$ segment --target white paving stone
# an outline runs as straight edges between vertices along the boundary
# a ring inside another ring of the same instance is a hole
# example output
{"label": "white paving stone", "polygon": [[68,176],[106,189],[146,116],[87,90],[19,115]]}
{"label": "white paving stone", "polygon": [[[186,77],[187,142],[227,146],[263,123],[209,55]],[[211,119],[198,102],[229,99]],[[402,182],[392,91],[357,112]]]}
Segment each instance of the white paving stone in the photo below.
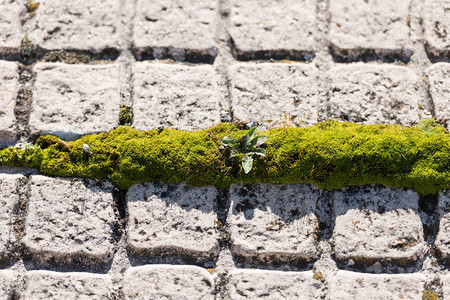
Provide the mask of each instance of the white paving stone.
{"label": "white paving stone", "polygon": [[12,299],[13,294],[14,290],[13,288],[13,284],[16,280],[15,275],[14,277],[14,272],[6,270],[1,270],[0,273],[0,300],[8,300]]}
{"label": "white paving stone", "polygon": [[329,34],[329,38],[331,45],[336,52],[344,56],[352,56],[362,54],[368,50],[382,55],[397,54],[406,55],[411,54],[408,47],[409,37],[409,29],[408,24],[410,0],[400,0],[396,1],[386,0],[369,0],[365,1],[357,0],[330,0],[329,9],[331,16]]}
{"label": "white paving stone", "polygon": [[418,204],[419,196],[413,191],[396,189],[378,186],[361,186],[340,189],[334,192],[334,198],[336,218],[336,222],[333,234],[335,256],[339,260],[345,262],[352,260],[366,264],[379,264],[379,261],[386,261],[403,266],[421,259],[424,255],[425,250],[422,224],[419,213]]}
{"label": "white paving stone", "polygon": [[430,67],[426,72],[428,76],[429,85],[430,91],[431,96],[433,100],[436,119],[440,119],[447,123],[450,127],[450,63],[437,63]]}
{"label": "white paving stone", "polygon": [[127,203],[129,218],[127,233],[128,237],[127,241],[129,249],[133,255],[143,256],[173,255],[205,260],[213,259],[213,256],[218,254],[219,249],[217,240],[218,234],[215,227],[217,219],[214,209],[214,203],[218,191],[213,187],[192,187],[182,184],[149,183],[133,185],[129,190],[127,196]]}
{"label": "white paving stone", "polygon": [[443,289],[444,299],[450,299],[450,275],[446,275],[448,276],[444,277]]}
{"label": "white paving stone", "polygon": [[311,125],[317,122],[317,117],[318,95],[317,86],[318,76],[316,68],[312,64],[296,63],[262,63],[258,64],[243,63],[232,66],[229,72],[231,84],[232,107],[235,119],[242,121],[247,121],[251,118],[259,122],[262,128],[268,128],[272,126],[278,127],[282,126],[282,122],[287,116],[287,121],[289,125],[300,126]]}
{"label": "white paving stone", "polygon": [[24,299],[28,300],[35,299],[59,300],[63,299],[67,300],[86,299],[113,299],[111,291],[113,290],[112,282],[108,275],[104,275],[79,272],[71,272],[63,273],[48,271],[30,271],[26,273],[26,283],[24,295]]}
{"label": "white paving stone", "polygon": [[450,0],[426,0],[424,4],[423,17],[424,34],[427,50],[435,56],[445,56],[450,54]]}
{"label": "white paving stone", "polygon": [[125,299],[135,300],[140,299],[181,299],[214,299],[214,281],[212,275],[206,270],[199,267],[193,266],[157,265],[146,265],[148,266],[135,267],[128,269],[125,274],[123,287]]}
{"label": "white paving stone", "polygon": [[136,54],[140,58],[144,57],[160,59],[161,58],[171,57],[181,62],[187,58],[193,59],[198,56],[213,58],[217,55],[217,51],[214,40],[216,29],[216,20],[218,17],[217,6],[219,1],[209,0],[204,1],[188,0],[166,0],[160,1],[138,0],[134,24],[134,29],[133,40]]}
{"label": "white paving stone", "polygon": [[230,18],[230,35],[233,40],[238,58],[260,58],[265,55],[268,58],[275,56],[298,59],[301,56],[305,55],[309,59],[313,57],[314,45],[316,0],[289,0],[271,1],[257,0],[243,1],[233,0]]}
{"label": "white paving stone", "polygon": [[56,135],[64,139],[75,139],[82,135],[105,132],[117,126],[119,122],[120,98],[119,69],[117,65],[68,65],[60,63],[40,63],[35,66],[36,80],[33,91],[33,101],[29,124],[32,135],[42,135],[49,134]]}
{"label": "white paving stone", "polygon": [[270,271],[264,270],[235,269],[231,273],[229,283],[229,293],[231,299],[271,299],[275,300],[282,299],[315,299],[313,292],[313,272],[310,271],[300,272]]}
{"label": "white paving stone", "polygon": [[442,257],[450,263],[450,192],[449,190],[443,191],[439,193],[439,213],[440,217],[439,230],[438,234],[436,238],[435,244]]}
{"label": "white paving stone", "polygon": [[292,262],[297,260],[310,261],[316,257],[316,241],[318,233],[318,222],[314,213],[319,194],[318,190],[308,185],[282,185],[254,184],[250,186],[232,185],[230,192],[231,205],[227,221],[229,225],[229,229],[232,245],[232,252],[237,255],[247,260],[257,259],[266,263],[277,262]]}
{"label": "white paving stone", "polygon": [[388,300],[415,299],[420,300],[424,289],[425,279],[421,274],[368,274],[345,271],[338,271],[337,275],[331,279],[328,295],[326,299],[335,300],[361,299],[374,300]]}
{"label": "white paving stone", "polygon": [[12,62],[8,62],[0,61],[0,145],[13,142],[16,138],[16,120],[14,112],[18,90],[18,69],[16,64]]}
{"label": "white paving stone", "polygon": [[0,53],[11,53],[16,51],[20,47],[21,41],[25,33],[22,29],[21,20],[26,17],[26,8],[24,4],[27,3],[23,0],[0,0],[0,7],[1,11],[0,16]]}
{"label": "white paving stone", "polygon": [[211,65],[191,66],[175,64],[157,64],[149,62],[138,62],[135,67],[134,84],[134,104],[133,108],[134,118],[133,126],[137,129],[142,130],[154,129],[161,126],[186,130],[195,130],[204,129],[220,123],[219,93],[214,69]]}
{"label": "white paving stone", "polygon": [[97,182],[93,180],[88,180],[65,178],[52,178],[33,174],[30,181],[30,196],[27,205],[27,211],[23,244],[34,259],[45,264],[54,262],[63,264],[80,261],[86,264],[105,264],[111,260],[113,253],[112,229],[115,222],[115,216],[113,211],[112,184],[108,182]]}
{"label": "white paving stone", "polygon": [[400,66],[357,63],[353,64],[335,67],[329,71],[330,88],[329,93],[328,118],[338,118],[343,120],[365,124],[390,124],[413,125],[419,121],[418,100],[417,92],[419,85],[419,80],[417,75],[408,68]]}
{"label": "white paving stone", "polygon": [[14,219],[13,212],[15,207],[19,205],[18,185],[20,179],[24,177],[20,175],[0,174],[0,244],[0,262],[5,262],[11,253],[11,249],[16,242],[17,238],[13,229]]}
{"label": "white paving stone", "polygon": [[112,48],[116,49],[120,47],[119,43],[120,21],[121,1],[111,0],[86,0],[82,1],[72,0],[40,0],[38,9],[34,12],[36,16],[31,20],[30,38],[35,40],[39,47],[48,50],[55,50],[59,49],[70,50],[74,49],[89,51],[95,53],[99,53],[106,49]]}

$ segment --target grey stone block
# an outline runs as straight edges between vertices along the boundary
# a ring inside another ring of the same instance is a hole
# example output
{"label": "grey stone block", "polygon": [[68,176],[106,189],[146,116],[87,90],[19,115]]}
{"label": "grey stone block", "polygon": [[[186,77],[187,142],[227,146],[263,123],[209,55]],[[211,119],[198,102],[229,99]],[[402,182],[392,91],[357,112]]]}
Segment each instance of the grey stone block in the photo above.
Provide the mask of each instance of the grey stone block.
{"label": "grey stone block", "polygon": [[30,196],[27,206],[27,211],[25,227],[25,235],[22,241],[27,251],[33,259],[43,264],[68,264],[79,261],[85,265],[106,264],[112,259],[113,251],[113,234],[112,230],[116,221],[113,209],[112,184],[108,182],[66,178],[62,179],[33,175],[30,181]]}
{"label": "grey stone block", "polygon": [[16,233],[13,227],[15,220],[13,214],[14,210],[19,204],[19,199],[18,188],[19,180],[24,177],[20,175],[0,174],[0,263],[4,263],[8,260],[8,256],[12,254],[12,251],[17,241]]}
{"label": "grey stone block", "polygon": [[382,264],[387,263],[403,267],[424,257],[425,249],[422,223],[419,213],[418,202],[419,198],[416,192],[377,186],[362,186],[345,188],[334,191],[334,198],[336,218],[336,222],[333,234],[334,249],[337,260],[351,265],[351,260],[355,263],[363,264],[364,266],[373,265],[368,271],[379,272]]}
{"label": "grey stone block", "polygon": [[21,41],[24,36],[24,32],[22,29],[21,21],[26,15],[26,6],[25,8],[26,0],[0,0],[0,8],[1,12],[0,17],[0,54],[10,54],[16,52],[21,45]]}
{"label": "grey stone block", "polygon": [[289,64],[285,63],[265,63],[257,64],[244,63],[233,66],[229,71],[231,83],[232,109],[236,119],[242,121],[247,121],[251,118],[259,123],[263,129],[274,127],[281,127],[286,122],[288,126],[302,126],[311,125],[317,122],[317,116],[318,96],[317,85],[318,77],[317,70],[312,64],[296,63]]}
{"label": "grey stone block", "polygon": [[190,60],[188,61],[205,60],[211,62],[217,54],[217,50],[214,41],[216,29],[216,20],[219,16],[217,10],[218,1],[172,0],[158,1],[138,0],[134,24],[133,40],[135,53],[139,59],[152,58],[160,59],[170,57],[179,61]]}
{"label": "grey stone block", "polygon": [[429,84],[429,88],[430,92],[434,105],[435,115],[436,119],[440,119],[450,127],[450,63],[437,63],[428,68],[426,72]]}
{"label": "grey stone block", "polygon": [[426,0],[424,5],[423,16],[424,37],[427,49],[433,56],[446,56],[450,55],[450,1],[446,0]]}
{"label": "grey stone block", "polygon": [[240,1],[233,1],[230,17],[230,25],[229,32],[235,46],[236,56],[241,59],[264,58],[312,59],[314,54],[314,42],[316,1],[312,0],[303,0],[299,1],[293,0],[269,1],[260,0]]}
{"label": "grey stone block", "polygon": [[66,139],[73,140],[82,135],[104,132],[112,129],[119,124],[120,97],[119,70],[118,65],[68,65],[60,63],[40,63],[35,66],[36,78],[33,93],[32,109],[29,122],[31,133],[35,135],[51,134]]}
{"label": "grey stone block", "polygon": [[339,55],[347,57],[351,57],[360,55],[369,52],[380,55],[397,55],[409,57],[411,55],[411,51],[408,45],[409,41],[409,28],[408,24],[410,0],[401,0],[397,1],[383,0],[370,0],[366,1],[356,0],[330,0],[329,9],[331,16],[329,34],[329,40],[334,51]]}
{"label": "grey stone block", "polygon": [[120,23],[121,1],[109,0],[96,1],[96,0],[75,1],[51,0],[41,0],[38,8],[35,12],[36,16],[31,20],[30,37],[36,40],[38,47],[48,50],[81,50],[99,53],[105,50],[120,48],[119,41],[119,35],[121,30]]}
{"label": "grey stone block", "polygon": [[243,269],[237,269],[231,272],[229,283],[229,293],[231,299],[315,299],[313,292],[313,272],[309,271],[301,272],[293,272]]}
{"label": "grey stone block", "polygon": [[13,272],[11,271],[5,270],[1,270],[0,273],[0,300],[8,300],[13,299],[14,288],[13,285],[16,280],[16,279]]}
{"label": "grey stone block", "polygon": [[254,184],[250,186],[232,185],[230,191],[231,205],[227,221],[229,226],[233,254],[246,261],[268,264],[273,263],[288,263],[308,262],[316,258],[316,245],[318,233],[318,220],[314,213],[319,194],[318,190],[308,185],[282,185]]}
{"label": "grey stone block", "polygon": [[16,64],[12,62],[8,62],[0,61],[0,146],[3,145],[14,142],[16,139],[16,118],[14,112],[18,90],[18,69]]}
{"label": "grey stone block", "polygon": [[438,234],[436,238],[435,244],[441,256],[450,263],[450,191],[449,190],[445,191],[441,191],[439,194],[439,212],[440,218],[439,229]]}
{"label": "grey stone block", "polygon": [[104,275],[80,272],[70,272],[64,273],[48,271],[28,271],[25,278],[26,282],[24,295],[24,299],[46,299],[50,300],[73,299],[114,299],[111,292],[113,288],[111,280],[108,275]]}
{"label": "grey stone block", "polygon": [[214,299],[214,289],[215,285],[212,275],[205,269],[195,266],[189,266],[165,265],[150,265],[138,267],[134,267],[127,270],[125,274],[123,288],[126,300],[148,299]]}
{"label": "grey stone block", "polygon": [[162,255],[179,256],[189,259],[202,260],[211,260],[219,253],[218,234],[216,227],[217,218],[214,209],[214,203],[218,191],[213,187],[193,187],[182,184],[153,183],[149,182],[144,184],[134,184],[127,193],[127,203],[129,218],[127,233],[127,245],[132,255],[139,256],[158,256]]}
{"label": "grey stone block", "polygon": [[448,275],[444,277],[443,284],[443,291],[444,299],[450,299],[450,275]]}
{"label": "grey stone block", "polygon": [[219,92],[213,67],[209,65],[193,66],[174,64],[157,64],[149,62],[138,62],[135,67],[134,82],[134,103],[133,107],[134,117],[133,125],[136,129],[145,130],[157,128],[161,126],[186,130],[196,130],[208,128],[220,122]]}
{"label": "grey stone block", "polygon": [[419,274],[368,274],[345,271],[338,271],[337,275],[331,279],[329,291],[327,298],[331,300],[366,299],[374,300],[377,299],[422,299],[422,295],[425,283],[425,279],[423,275]]}
{"label": "grey stone block", "polygon": [[329,71],[330,89],[329,91],[328,118],[338,118],[343,120],[365,124],[388,124],[413,125],[419,121],[418,100],[417,92],[419,85],[419,80],[417,75],[412,71],[405,67],[389,65],[378,65],[359,63],[348,65],[335,67]]}

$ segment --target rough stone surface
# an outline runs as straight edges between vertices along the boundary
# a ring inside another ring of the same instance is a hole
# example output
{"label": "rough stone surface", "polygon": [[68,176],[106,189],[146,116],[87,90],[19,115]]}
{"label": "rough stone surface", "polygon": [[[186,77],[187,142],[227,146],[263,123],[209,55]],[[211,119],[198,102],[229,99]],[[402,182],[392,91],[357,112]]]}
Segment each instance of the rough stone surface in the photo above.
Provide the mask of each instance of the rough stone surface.
{"label": "rough stone surface", "polygon": [[443,289],[444,299],[450,299],[450,275],[446,275],[448,276],[444,277]]}
{"label": "rough stone surface", "polygon": [[313,292],[313,272],[309,271],[301,272],[292,272],[244,269],[236,269],[230,274],[229,287],[230,299],[311,299],[315,299]]}
{"label": "rough stone surface", "polygon": [[30,128],[33,135],[53,134],[65,139],[75,139],[82,135],[103,132],[110,130],[117,126],[119,122],[120,99],[119,76],[119,68],[115,65],[96,66],[92,65],[68,65],[60,63],[41,63],[36,65],[34,69],[37,77],[34,87],[32,109],[30,117]]}
{"label": "rough stone surface", "polygon": [[425,281],[423,275],[417,274],[368,274],[345,271],[338,271],[337,275],[331,278],[330,286],[328,295],[326,299],[340,300],[357,299],[365,299],[369,300],[382,299],[422,299],[422,295],[424,288]]}
{"label": "rough stone surface", "polygon": [[24,299],[46,299],[50,300],[73,299],[113,299],[111,292],[113,288],[110,277],[106,275],[79,272],[75,273],[73,272],[63,273],[48,271],[30,271],[26,273],[26,284],[24,296]]}
{"label": "rough stone surface", "polygon": [[450,127],[450,63],[436,63],[426,71],[428,78],[430,90],[434,105],[435,115],[436,119],[441,120],[445,123]]}
{"label": "rough stone surface", "polygon": [[247,1],[240,1],[234,0],[232,6],[230,17],[230,35],[234,43],[237,57],[245,59],[250,58],[286,58],[297,59],[301,58],[312,59],[314,50],[315,15],[316,5],[316,1],[312,0],[304,0],[300,1],[292,0],[270,1],[255,0]]}
{"label": "rough stone surface", "polygon": [[418,207],[418,194],[411,190],[403,190],[377,186],[361,186],[344,188],[334,192],[334,197],[336,220],[333,236],[335,247],[336,258],[340,261],[348,263],[352,259],[355,263],[374,264],[372,270],[378,273],[376,266],[385,261],[399,265],[403,267],[422,258],[425,252],[423,230]]}
{"label": "rough stone surface", "polygon": [[233,185],[230,190],[231,205],[227,221],[229,225],[229,229],[232,245],[232,253],[249,261],[255,259],[264,263],[276,262],[310,261],[316,257],[316,242],[318,231],[318,222],[314,213],[319,194],[318,190],[308,185],[280,185],[254,184],[249,186]]}
{"label": "rough stone surface", "polygon": [[133,38],[135,50],[138,58],[155,58],[157,59],[169,57],[179,61],[188,60],[211,60],[217,55],[217,51],[214,40],[216,28],[217,10],[218,1],[174,0],[154,1],[142,0],[138,0],[134,23],[134,33]]}
{"label": "rough stone surface", "polygon": [[189,299],[214,299],[214,281],[212,275],[206,270],[202,268],[194,266],[158,265],[149,265],[145,266],[131,268],[126,271],[124,279],[124,289],[125,299]]}
{"label": "rough stone surface", "polygon": [[418,76],[412,71],[406,67],[387,65],[378,65],[359,63],[336,67],[329,71],[330,88],[329,92],[328,119],[337,118],[347,121],[355,122],[365,124],[391,124],[412,125],[418,122],[419,118],[417,93],[419,82]]}
{"label": "rough stone surface", "polygon": [[0,145],[13,142],[16,138],[15,125],[16,127],[16,120],[14,112],[18,88],[18,69],[16,64],[12,62],[8,62],[0,61]]}
{"label": "rough stone surface", "polygon": [[13,212],[15,207],[19,205],[19,196],[17,191],[19,180],[24,176],[20,175],[0,174],[0,247],[0,263],[4,263],[7,259],[8,255],[10,255],[17,239],[16,234],[13,228],[14,220]]}
{"label": "rough stone surface", "polygon": [[82,50],[97,53],[113,48],[118,50],[119,46],[120,18],[121,1],[109,0],[66,1],[58,0],[41,0],[38,8],[35,12],[36,16],[33,20],[30,31],[30,38],[36,41],[37,45],[41,48],[48,50],[57,50],[61,49],[68,50]]}
{"label": "rough stone surface", "polygon": [[302,126],[311,125],[317,122],[317,105],[318,100],[317,91],[317,70],[313,65],[301,63],[265,63],[257,64],[241,63],[230,68],[230,76],[233,116],[238,120],[243,121],[247,121],[251,118],[259,123],[262,128],[268,128],[272,126],[278,127],[282,126],[285,122],[289,125],[298,126]]}
{"label": "rough stone surface", "polygon": [[15,52],[20,47],[21,41],[24,35],[21,25],[21,19],[26,15],[25,0],[0,0],[0,7],[1,11],[0,18],[0,54]]}
{"label": "rough stone surface", "polygon": [[53,263],[63,264],[81,261],[84,265],[103,264],[109,262],[112,257],[112,232],[115,222],[115,218],[113,210],[112,184],[108,182],[67,178],[61,179],[37,175],[30,178],[30,196],[27,205],[27,211],[23,244],[34,259],[44,264]]}
{"label": "rough stone surface", "polygon": [[129,218],[127,234],[128,234],[128,247],[132,254],[137,256],[148,255],[154,256],[165,255],[178,255],[190,259],[211,260],[219,251],[217,239],[218,235],[216,228],[217,217],[214,211],[214,202],[217,196],[217,190],[212,187],[192,187],[182,184],[149,183],[132,185],[127,194],[127,203]]}
{"label": "rough stone surface", "polygon": [[364,54],[370,52],[382,55],[393,55],[410,56],[412,51],[408,48],[409,36],[409,29],[408,25],[410,0],[400,0],[395,2],[388,0],[370,0],[366,1],[354,0],[330,0],[330,5],[329,10],[331,15],[329,35],[328,35],[333,50],[340,55],[345,56],[352,56]]}
{"label": "rough stone surface", "polygon": [[147,62],[136,63],[134,79],[134,121],[133,125],[136,129],[145,130],[157,128],[161,126],[186,130],[196,130],[208,128],[220,122],[219,94],[213,67],[209,65],[195,66],[190,66],[174,64],[158,64]]}
{"label": "rough stone surface", "polygon": [[426,0],[425,2],[423,14],[424,28],[424,34],[427,50],[434,56],[446,56],[450,55],[450,0]]}
{"label": "rough stone surface", "polygon": [[15,277],[13,271],[1,270],[0,273],[0,300],[9,300],[14,298],[12,298],[13,292],[13,282],[15,281]]}
{"label": "rough stone surface", "polygon": [[445,259],[450,263],[450,190],[445,192],[439,192],[439,213],[440,217],[439,230],[438,234],[436,238],[435,244],[441,256]]}

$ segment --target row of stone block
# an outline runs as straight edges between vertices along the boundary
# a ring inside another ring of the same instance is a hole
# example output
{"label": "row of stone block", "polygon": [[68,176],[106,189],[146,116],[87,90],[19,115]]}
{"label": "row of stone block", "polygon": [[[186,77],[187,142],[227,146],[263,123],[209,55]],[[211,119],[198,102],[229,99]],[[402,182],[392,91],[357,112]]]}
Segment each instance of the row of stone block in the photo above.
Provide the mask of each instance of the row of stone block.
{"label": "row of stone block", "polygon": [[[223,234],[229,235],[232,253],[238,261],[259,265],[287,264],[304,266],[318,258],[317,249],[319,230],[317,208],[322,191],[310,185],[270,185],[266,184],[234,185],[229,189],[230,205],[226,221],[218,219],[217,207],[220,195],[214,187],[193,187],[182,184],[146,183],[133,185],[128,191],[126,198],[127,213],[126,244],[128,252],[132,257],[161,259],[173,257],[214,265],[220,250],[219,242]],[[53,178],[39,175],[32,175],[22,195],[18,192],[19,182],[23,176],[3,174],[0,178],[1,223],[0,242],[0,257],[5,264],[12,260],[17,243],[23,243],[26,256],[43,265],[60,265],[80,263],[87,266],[99,266],[108,264],[114,255],[115,235],[114,228],[118,227],[119,217],[114,213],[113,186],[107,182],[90,180]],[[333,193],[333,216],[327,217],[336,219],[332,237],[334,255],[339,262],[348,266],[357,265],[380,272],[384,266],[394,265],[405,267],[421,262],[427,249],[419,204],[419,197],[415,192],[376,186],[342,188]],[[450,258],[450,209],[450,195],[448,191],[439,193],[439,208],[440,227],[435,244],[441,258],[448,262]],[[16,227],[17,209],[26,206],[23,235]]]}
{"label": "row of stone block", "polygon": [[[315,273],[311,271],[295,272],[274,271],[243,269],[234,269],[230,274],[225,288],[227,296],[231,299],[315,299],[322,298],[321,286],[326,283],[329,287],[324,299],[427,299],[422,297],[429,292],[433,293],[437,297],[429,299],[437,299],[438,292],[426,290],[425,284],[428,279],[426,275],[418,274],[379,275],[339,271],[328,278],[319,272]],[[216,289],[216,277],[203,268],[192,266],[158,265],[145,265],[147,266],[131,267],[125,272],[122,292],[125,299],[215,299]],[[21,282],[13,271],[0,271],[0,299],[10,299],[13,294],[22,295],[22,299],[115,299],[114,289],[110,275],[97,274],[80,272],[76,273],[72,272],[64,273],[38,270],[26,272],[23,291],[19,292]],[[450,297],[450,275],[441,279],[443,283],[443,299]]]}
{"label": "row of stone block", "polygon": [[[123,17],[129,5],[130,14],[134,14],[132,41],[137,56],[156,58],[171,57],[181,60],[198,57],[214,58],[217,53],[215,35],[220,12],[218,0],[198,1],[192,0],[186,1],[174,0],[159,2],[140,0],[134,4],[129,1],[97,1],[91,0],[82,2],[54,0],[40,1],[40,5],[27,11],[25,7],[29,0],[14,1],[2,0],[0,4],[3,13],[0,22],[0,52],[19,48],[25,33],[22,23],[28,19],[29,36],[40,47],[47,50],[62,49],[76,49],[97,53],[109,49],[120,49],[126,46],[123,36],[127,27]],[[275,57],[279,55],[292,58],[311,59],[314,55],[315,47],[317,0],[285,0],[268,2],[261,0],[242,1],[234,0],[224,10],[229,12],[229,34],[234,43],[236,55],[241,58]],[[352,56],[370,52],[383,55],[396,55],[407,57],[411,56],[410,25],[410,14],[411,0],[388,1],[331,0],[329,4],[329,42],[334,51],[344,56]],[[436,56],[448,56],[450,49],[450,39],[446,36],[450,29],[449,1],[427,0],[421,6],[425,43],[429,52]]]}
{"label": "row of stone block", "polygon": [[[338,66],[330,70],[326,80],[329,87],[327,103],[319,103],[318,72],[314,65],[303,63],[242,63],[231,66],[229,72],[231,91],[231,108],[219,91],[217,75],[211,65],[198,65],[168,64],[149,62],[137,62],[133,69],[133,98],[134,128],[141,130],[155,129],[161,126],[186,130],[197,130],[207,128],[220,122],[227,110],[232,110],[236,120],[246,121],[251,118],[261,123],[261,129],[284,125],[293,126],[312,125],[320,119],[337,118],[364,124],[393,123],[404,125],[414,125],[423,117],[422,102],[418,90],[421,79],[413,71],[406,67],[381,64],[366,64],[360,63]],[[74,139],[82,135],[107,131],[118,126],[121,95],[120,73],[117,64],[97,65],[70,65],[59,63],[39,63],[33,68],[37,78],[34,83],[29,124],[32,135],[54,134],[66,139]],[[18,93],[18,70],[15,62],[0,62],[0,99],[2,114],[0,118],[0,143],[12,143],[16,138],[14,110]],[[426,71],[428,81],[437,119],[442,119],[449,124],[450,107],[448,98],[450,94],[450,63],[437,63]]]}

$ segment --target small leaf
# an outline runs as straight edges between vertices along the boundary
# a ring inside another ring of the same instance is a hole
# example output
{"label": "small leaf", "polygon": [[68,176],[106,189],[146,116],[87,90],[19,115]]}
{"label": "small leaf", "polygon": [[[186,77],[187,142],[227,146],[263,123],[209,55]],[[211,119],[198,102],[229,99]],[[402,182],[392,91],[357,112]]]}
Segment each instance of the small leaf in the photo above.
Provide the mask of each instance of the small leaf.
{"label": "small leaf", "polygon": [[251,145],[252,146],[256,146],[256,147],[261,145],[267,140],[267,136],[258,136],[252,140]]}
{"label": "small leaf", "polygon": [[224,137],[221,142],[224,145],[228,145],[232,146],[230,145],[235,144],[237,143],[236,140],[237,139],[232,139],[228,137]]}
{"label": "small leaf", "polygon": [[246,175],[248,173],[251,171],[253,164],[253,158],[247,155],[242,158],[242,166]]}
{"label": "small leaf", "polygon": [[244,136],[242,141],[242,145],[244,149],[249,146],[251,142],[255,136],[256,134],[257,127],[254,127],[250,129],[248,133]]}
{"label": "small leaf", "polygon": [[265,156],[266,154],[266,153],[265,149],[258,148],[254,148],[247,154],[256,154],[261,156]]}
{"label": "small leaf", "polygon": [[238,152],[234,150],[233,149],[230,155],[230,157],[232,157],[239,156],[239,152]]}

